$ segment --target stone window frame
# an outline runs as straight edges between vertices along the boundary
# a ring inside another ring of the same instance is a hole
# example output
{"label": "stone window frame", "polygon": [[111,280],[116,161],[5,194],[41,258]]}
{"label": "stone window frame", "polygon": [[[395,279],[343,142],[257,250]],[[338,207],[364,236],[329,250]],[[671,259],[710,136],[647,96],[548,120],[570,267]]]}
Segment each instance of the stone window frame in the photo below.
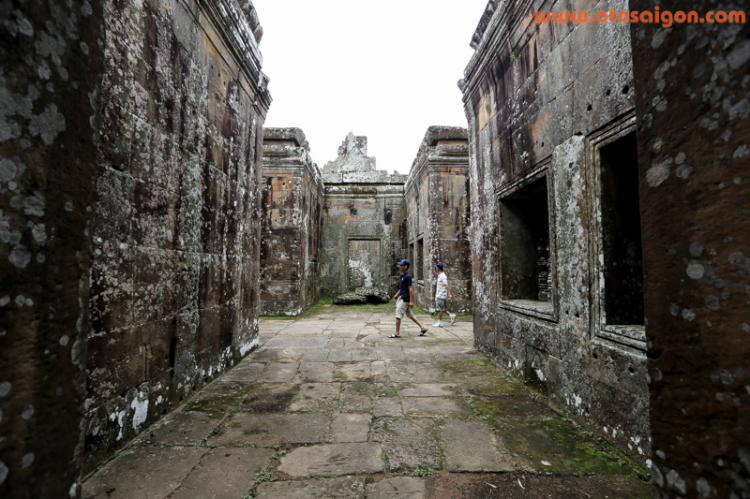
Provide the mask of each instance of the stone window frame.
{"label": "stone window frame", "polygon": [[[556,215],[554,197],[554,177],[550,167],[552,160],[551,155],[538,163],[534,168],[495,191],[495,208],[496,244],[498,251],[498,257],[495,263],[498,282],[497,291],[497,301],[499,308],[520,314],[555,323],[559,322],[559,303],[557,291],[557,272]],[[550,271],[552,275],[551,298],[550,302],[539,302],[550,305],[538,306],[531,306],[526,303],[520,303],[521,300],[503,299],[503,293],[501,259],[501,204],[503,199],[515,193],[521,189],[542,178],[546,180],[547,194],[548,224],[550,252]]]}
{"label": "stone window frame", "polygon": [[602,223],[596,212],[596,207],[600,206],[601,194],[600,170],[601,166],[601,149],[631,134],[636,134],[636,112],[632,110],[591,135],[588,142],[587,162],[592,167],[588,169],[586,182],[589,187],[587,197],[590,236],[589,243],[590,295],[591,299],[590,330],[593,337],[599,342],[611,347],[622,349],[641,355],[645,355],[647,348],[646,324],[640,325],[626,325],[604,324],[602,310],[605,306],[602,294],[602,285],[600,276],[603,271],[603,266],[598,257],[603,239],[603,230]]}

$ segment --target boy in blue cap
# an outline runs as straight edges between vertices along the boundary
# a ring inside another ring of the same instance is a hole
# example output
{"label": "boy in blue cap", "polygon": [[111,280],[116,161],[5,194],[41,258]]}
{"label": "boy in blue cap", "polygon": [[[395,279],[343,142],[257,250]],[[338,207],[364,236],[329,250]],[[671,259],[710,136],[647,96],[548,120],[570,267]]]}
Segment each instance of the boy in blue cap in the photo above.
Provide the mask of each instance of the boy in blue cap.
{"label": "boy in blue cap", "polygon": [[451,325],[455,324],[456,314],[451,314],[447,309],[446,299],[452,299],[452,295],[448,286],[447,276],[444,272],[444,263],[439,262],[434,266],[438,274],[435,297],[436,306],[436,310],[438,314],[438,320],[434,327],[444,327],[442,320],[443,312],[447,312],[450,318]]}
{"label": "boy in blue cap", "polygon": [[419,326],[421,331],[419,336],[424,336],[428,331],[426,327],[417,319],[412,310],[413,306],[413,294],[412,278],[408,271],[410,264],[409,260],[405,259],[397,263],[402,273],[399,286],[399,290],[393,298],[396,303],[396,333],[389,335],[389,338],[401,338],[400,329],[401,319],[405,315],[410,318]]}

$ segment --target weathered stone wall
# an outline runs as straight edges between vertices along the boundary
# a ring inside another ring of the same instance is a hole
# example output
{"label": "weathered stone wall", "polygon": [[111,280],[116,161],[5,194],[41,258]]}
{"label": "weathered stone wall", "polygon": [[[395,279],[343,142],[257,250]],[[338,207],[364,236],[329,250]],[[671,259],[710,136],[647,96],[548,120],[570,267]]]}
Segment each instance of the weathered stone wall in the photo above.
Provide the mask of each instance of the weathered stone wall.
{"label": "weathered stone wall", "polygon": [[261,255],[260,315],[299,315],[316,302],[318,295],[318,275],[323,196],[323,186],[317,166],[313,163],[309,153],[309,146],[303,132],[296,128],[265,128],[264,132],[263,171]]}
{"label": "weathered stone wall", "polygon": [[97,69],[102,62],[99,40],[102,27],[102,5],[97,3],[1,0],[0,5],[0,189],[0,397],[0,497],[12,498],[68,497],[77,494],[81,463],[81,419],[85,388],[85,339],[89,329],[86,302],[90,261],[89,208],[91,204],[96,161],[93,144],[94,131],[90,119],[96,108]]}
{"label": "weathered stone wall", "polygon": [[[543,24],[534,22],[533,10],[571,9],[569,2],[492,1],[474,38],[476,50],[461,82],[469,128],[470,154],[473,308],[476,345],[492,354],[503,365],[537,383],[569,411],[588,418],[630,454],[645,462],[650,453],[649,410],[640,254],[637,160],[634,142],[633,86],[629,26],[617,23]],[[627,10],[626,0],[601,0],[574,7],[591,11]],[[628,181],[617,182],[621,173]]]}
{"label": "weathered stone wall", "polygon": [[91,315],[87,362],[88,384],[85,405],[86,470],[93,466],[257,345],[257,311],[259,278],[260,194],[262,123],[270,102],[257,45],[261,31],[251,2],[226,0],[192,2],[155,0],[140,2],[104,2],[104,58],[98,95],[102,105],[96,116],[97,146],[95,199],[92,205],[93,255],[89,304]]}
{"label": "weathered stone wall", "polygon": [[407,212],[407,253],[412,265],[411,273],[415,279],[415,303],[425,310],[435,311],[435,289],[437,276],[434,265],[443,261],[453,299],[448,302],[450,313],[463,313],[471,311],[471,255],[468,238],[470,215],[469,211],[468,144],[466,129],[451,127],[430,127],[427,131],[413,164],[405,187]]}
{"label": "weathered stone wall", "polygon": [[[658,497],[750,497],[750,276],[750,183],[747,178],[750,155],[750,110],[748,88],[750,81],[750,29],[747,24],[678,25],[666,30],[657,25],[632,25],[632,39],[638,123],[638,143],[643,191],[646,291],[651,389],[651,423],[653,439],[653,475]],[[702,1],[699,12],[748,10],[748,2]],[[663,12],[685,9],[684,2],[670,0],[659,2]],[[631,9],[641,11],[653,9],[651,1],[632,0]]]}
{"label": "weathered stone wall", "polygon": [[391,175],[375,168],[375,158],[367,156],[367,139],[349,134],[339,149],[339,157],[325,166],[321,173],[325,188],[321,250],[321,284],[323,293],[333,297],[343,297],[359,290],[359,295],[387,299],[395,293],[400,273],[394,263],[405,257],[406,213],[404,198],[404,184],[407,176],[395,173]]}

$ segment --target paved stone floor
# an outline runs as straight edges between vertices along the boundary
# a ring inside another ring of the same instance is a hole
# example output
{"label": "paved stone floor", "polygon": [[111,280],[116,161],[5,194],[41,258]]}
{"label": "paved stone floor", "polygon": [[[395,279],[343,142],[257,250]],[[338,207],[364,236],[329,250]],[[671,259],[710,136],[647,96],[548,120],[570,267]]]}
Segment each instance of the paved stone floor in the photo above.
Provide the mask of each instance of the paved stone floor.
{"label": "paved stone floor", "polygon": [[[427,336],[418,337],[418,328],[409,320],[399,340],[386,338],[395,328],[390,309],[356,309],[334,312],[326,308],[318,316],[294,320],[260,320],[260,348],[181,407],[148,430],[83,484],[83,498],[234,498],[253,497],[450,498],[463,497],[650,498],[650,486],[639,479],[630,461],[613,453],[593,434],[551,409],[538,395],[494,365],[472,347],[472,324],[460,321],[442,329],[431,328]],[[428,316],[421,317],[427,325],[435,321]]]}

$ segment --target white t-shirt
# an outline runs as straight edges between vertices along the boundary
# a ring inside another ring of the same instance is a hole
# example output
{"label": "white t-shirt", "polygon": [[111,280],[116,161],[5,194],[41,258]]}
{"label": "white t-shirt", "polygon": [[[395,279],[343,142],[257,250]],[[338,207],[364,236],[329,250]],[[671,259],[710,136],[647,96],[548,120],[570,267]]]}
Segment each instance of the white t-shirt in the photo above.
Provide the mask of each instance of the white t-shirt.
{"label": "white t-shirt", "polygon": [[447,285],[448,281],[445,272],[438,274],[437,280],[436,291],[435,295],[436,299],[446,299],[448,295],[447,290]]}

